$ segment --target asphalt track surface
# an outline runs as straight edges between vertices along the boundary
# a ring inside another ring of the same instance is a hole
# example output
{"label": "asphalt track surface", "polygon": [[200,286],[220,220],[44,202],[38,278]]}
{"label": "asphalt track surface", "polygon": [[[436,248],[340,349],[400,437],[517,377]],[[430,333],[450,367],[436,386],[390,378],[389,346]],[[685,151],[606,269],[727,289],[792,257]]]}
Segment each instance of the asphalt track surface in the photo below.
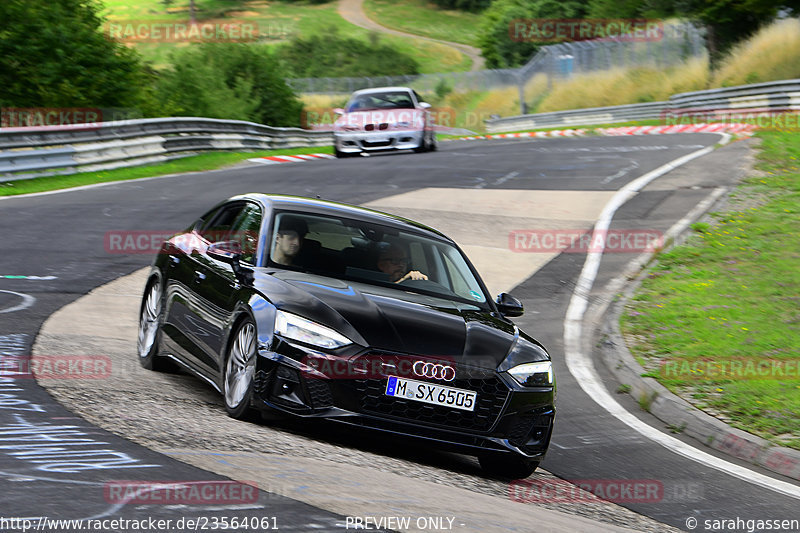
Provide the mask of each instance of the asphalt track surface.
{"label": "asphalt track surface", "polygon": [[[359,204],[426,187],[614,191],[635,178],[681,156],[718,142],[717,135],[690,134],[669,136],[556,139],[442,143],[440,152],[250,167],[129,182],[54,194],[0,200],[0,229],[3,245],[0,260],[0,276],[31,276],[27,279],[0,277],[0,355],[27,355],[42,323],[50,314],[96,287],[150,264],[151,256],[109,254],[102,243],[108,230],[170,231],[182,228],[219,200],[235,194],[256,191],[313,196]],[[542,341],[554,356],[559,387],[558,412],[554,437],[544,468],[562,478],[588,480],[656,480],[664,486],[664,496],[656,502],[624,503],[626,507],[667,524],[687,530],[687,517],[697,517],[703,532],[703,520],[742,519],[772,520],[798,518],[798,501],[676,455],[628,428],[587,397],[569,373],[562,357],[564,315],[585,255],[561,253],[512,292],[524,302],[527,312],[516,323]],[[76,518],[95,516],[136,518],[154,514],[141,506],[115,506],[106,501],[87,501],[82,495],[113,479],[217,479],[207,473],[135,445],[88,424],[54,402],[33,380],[4,380],[0,394],[0,516]],[[618,210],[613,227],[667,229],[717,186],[730,184],[738,177],[724,166],[742,153],[741,143],[734,143],[657,180],[673,180],[674,187],[649,187]],[[344,517],[263,492],[255,502],[227,508],[166,506],[159,510],[159,518],[219,515],[275,516],[282,530],[341,529]],[[100,462],[63,461],[25,460],[30,444],[62,443],[83,438],[86,446],[118,458],[117,468],[110,459],[103,469]],[[601,287],[623,269],[627,254],[614,254],[603,259],[595,287]],[[663,425],[640,410],[632,399],[619,396],[633,414],[666,433]],[[609,377],[609,390],[617,388]]]}

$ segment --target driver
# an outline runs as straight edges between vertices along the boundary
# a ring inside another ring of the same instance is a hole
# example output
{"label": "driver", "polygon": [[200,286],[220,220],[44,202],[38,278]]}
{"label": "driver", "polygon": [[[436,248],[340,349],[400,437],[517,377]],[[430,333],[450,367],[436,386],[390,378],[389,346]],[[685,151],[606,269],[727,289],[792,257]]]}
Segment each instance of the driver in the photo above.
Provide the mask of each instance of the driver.
{"label": "driver", "polygon": [[409,259],[405,251],[399,246],[395,244],[391,244],[380,252],[377,263],[379,270],[389,275],[389,280],[395,283],[400,283],[406,280],[428,280],[427,275],[415,270],[408,270]]}
{"label": "driver", "polygon": [[273,262],[284,265],[292,265],[294,260],[302,247],[303,239],[308,231],[306,221],[295,217],[282,216],[274,242],[274,248],[271,258]]}

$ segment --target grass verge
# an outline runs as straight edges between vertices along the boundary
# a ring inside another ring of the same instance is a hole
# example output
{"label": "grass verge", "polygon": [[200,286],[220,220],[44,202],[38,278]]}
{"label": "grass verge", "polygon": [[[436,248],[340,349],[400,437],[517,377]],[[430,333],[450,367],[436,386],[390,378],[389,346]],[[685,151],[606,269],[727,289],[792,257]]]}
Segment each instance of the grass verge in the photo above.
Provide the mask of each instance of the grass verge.
{"label": "grass verge", "polygon": [[[255,1],[236,3],[225,0],[208,0],[197,4],[197,19],[201,22],[213,22],[221,24],[231,20],[248,22],[257,26],[260,43],[271,46],[283,43],[295,36],[328,35],[335,26],[342,35],[368,41],[370,37],[370,31],[348,23],[338,14],[336,1],[319,4],[300,2],[269,2]],[[380,35],[381,41],[392,45],[415,58],[418,62],[422,73],[431,73],[470,70],[471,59],[450,46],[417,39],[386,35]],[[120,25],[154,22],[187,22],[189,15],[188,1],[179,6],[167,7],[162,0],[105,0],[105,12],[110,22]],[[173,50],[191,45],[186,42],[173,42],[166,39],[156,42],[138,42],[134,47],[159,70],[170,65],[169,55]]]}
{"label": "grass verge", "polygon": [[0,182],[0,196],[10,196],[63,189],[106,182],[129,180],[171,174],[212,170],[235,164],[250,158],[278,155],[289,155],[315,153],[331,153],[332,148],[323,146],[304,148],[251,152],[215,152],[196,155],[161,163],[119,169],[26,179],[14,181]]}
{"label": "grass verge", "polygon": [[366,0],[363,5],[367,16],[374,21],[386,27],[413,34],[436,39],[476,46],[481,23],[481,14],[462,11],[442,9],[426,0],[408,0],[404,2],[397,2],[390,0]]}
{"label": "grass verge", "polygon": [[711,222],[695,223],[689,242],[659,256],[657,263],[623,313],[621,325],[632,352],[652,377],[690,402],[737,427],[787,447],[800,448],[800,268],[800,136],[800,132],[765,131],[758,134],[762,141],[757,168],[761,175],[746,179],[735,191],[728,212],[714,214]]}

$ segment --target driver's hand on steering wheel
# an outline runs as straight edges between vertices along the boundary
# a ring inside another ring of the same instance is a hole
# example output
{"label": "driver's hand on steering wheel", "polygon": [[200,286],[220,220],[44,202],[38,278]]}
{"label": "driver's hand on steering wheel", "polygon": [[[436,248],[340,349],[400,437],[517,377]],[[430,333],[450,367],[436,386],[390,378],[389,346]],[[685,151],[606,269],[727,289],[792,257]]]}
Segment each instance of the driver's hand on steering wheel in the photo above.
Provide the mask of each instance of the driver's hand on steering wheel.
{"label": "driver's hand on steering wheel", "polygon": [[412,270],[395,282],[396,283],[400,283],[406,280],[428,280],[428,277],[424,274],[416,270]]}

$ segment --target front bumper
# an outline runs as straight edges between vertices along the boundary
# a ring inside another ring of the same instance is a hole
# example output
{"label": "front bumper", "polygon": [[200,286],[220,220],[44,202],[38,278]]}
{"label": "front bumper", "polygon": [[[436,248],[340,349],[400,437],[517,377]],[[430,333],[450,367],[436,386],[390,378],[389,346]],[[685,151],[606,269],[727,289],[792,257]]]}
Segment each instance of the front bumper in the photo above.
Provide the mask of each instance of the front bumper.
{"label": "front bumper", "polygon": [[422,146],[424,141],[424,131],[418,130],[382,130],[373,132],[334,132],[334,138],[335,146],[338,151],[344,153],[376,152],[383,151],[416,149]]}
{"label": "front bumper", "polygon": [[275,410],[301,417],[314,417],[425,440],[439,447],[473,455],[491,452],[511,453],[536,461],[543,459],[549,445],[555,414],[554,400],[555,392],[553,387],[522,387],[504,374],[486,370],[470,369],[470,376],[461,375],[451,382],[427,381],[478,392],[475,408],[472,412],[417,402],[385,395],[387,377],[374,375],[362,377],[349,375],[345,378],[308,372],[295,347],[288,347],[291,355],[262,351],[257,364],[252,405],[263,410]]}

